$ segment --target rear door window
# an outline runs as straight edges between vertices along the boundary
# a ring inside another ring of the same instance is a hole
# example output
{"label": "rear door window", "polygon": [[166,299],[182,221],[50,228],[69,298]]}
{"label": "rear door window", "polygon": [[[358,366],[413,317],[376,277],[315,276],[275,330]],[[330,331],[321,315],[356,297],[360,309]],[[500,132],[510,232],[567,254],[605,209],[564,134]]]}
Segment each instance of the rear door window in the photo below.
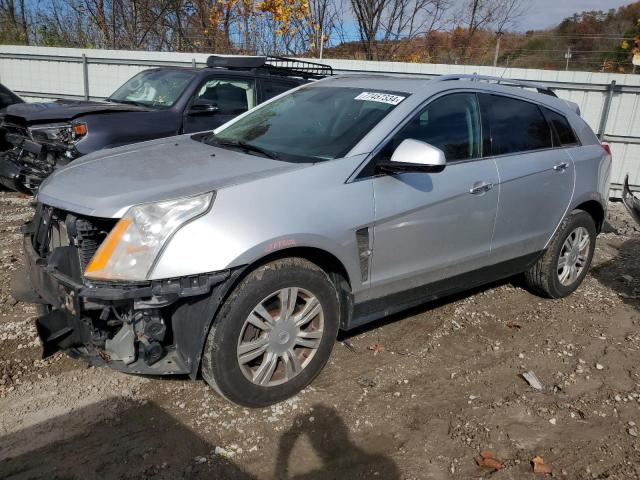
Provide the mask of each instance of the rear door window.
{"label": "rear door window", "polygon": [[492,143],[492,154],[500,155],[552,148],[552,133],[550,127],[538,106],[533,103],[499,95],[492,95],[488,98],[489,104],[488,109],[490,120]]}
{"label": "rear door window", "polygon": [[569,146],[574,146],[580,144],[574,132],[567,119],[563,115],[543,107],[544,114],[555,132],[554,139],[554,146],[560,147]]}
{"label": "rear door window", "polygon": [[417,115],[394,136],[381,153],[380,160],[388,160],[401,142],[406,139],[420,140],[440,149],[445,153],[445,158],[449,162],[472,159],[480,157],[482,149],[479,107],[477,102],[476,95],[472,93],[456,93],[441,97],[428,104],[426,108]]}

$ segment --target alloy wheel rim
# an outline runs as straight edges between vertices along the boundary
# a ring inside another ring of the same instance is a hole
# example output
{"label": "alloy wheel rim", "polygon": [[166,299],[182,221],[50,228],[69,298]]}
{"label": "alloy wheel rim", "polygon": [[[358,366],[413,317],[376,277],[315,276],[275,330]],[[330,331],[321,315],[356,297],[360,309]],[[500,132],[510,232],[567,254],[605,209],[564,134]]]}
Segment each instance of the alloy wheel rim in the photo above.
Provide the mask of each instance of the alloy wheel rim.
{"label": "alloy wheel rim", "polygon": [[237,361],[245,377],[254,384],[265,387],[279,385],[289,381],[301,373],[309,364],[319,348],[323,336],[324,326],[324,316],[322,306],[316,297],[305,289],[294,287],[287,287],[270,294],[257,304],[245,320],[240,333],[237,348]]}
{"label": "alloy wheel rim", "polygon": [[564,241],[558,260],[557,271],[558,278],[561,284],[565,286],[569,286],[576,282],[582,273],[586,266],[589,253],[590,243],[590,238],[589,233],[585,227],[578,227],[571,232]]}

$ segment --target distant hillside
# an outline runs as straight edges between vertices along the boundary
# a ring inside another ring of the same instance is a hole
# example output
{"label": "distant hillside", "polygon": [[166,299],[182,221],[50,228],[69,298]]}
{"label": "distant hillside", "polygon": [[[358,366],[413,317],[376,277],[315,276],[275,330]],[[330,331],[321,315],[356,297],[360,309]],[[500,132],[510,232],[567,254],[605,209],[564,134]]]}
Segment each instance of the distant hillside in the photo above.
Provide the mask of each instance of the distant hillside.
{"label": "distant hillside", "polygon": [[[640,45],[640,0],[625,6],[607,11],[586,11],[565,19],[558,26],[546,30],[521,33],[507,32],[502,35],[497,65],[529,68],[566,69],[566,53],[571,50],[568,68],[572,70],[632,72],[631,55]],[[467,48],[467,32],[459,27],[447,32],[433,32],[425,37],[376,44],[377,59],[384,60],[435,63],[451,63],[485,65],[493,64],[497,37],[494,32],[483,30],[476,32],[472,45]],[[325,50],[326,58],[366,58],[359,42],[349,42]]]}

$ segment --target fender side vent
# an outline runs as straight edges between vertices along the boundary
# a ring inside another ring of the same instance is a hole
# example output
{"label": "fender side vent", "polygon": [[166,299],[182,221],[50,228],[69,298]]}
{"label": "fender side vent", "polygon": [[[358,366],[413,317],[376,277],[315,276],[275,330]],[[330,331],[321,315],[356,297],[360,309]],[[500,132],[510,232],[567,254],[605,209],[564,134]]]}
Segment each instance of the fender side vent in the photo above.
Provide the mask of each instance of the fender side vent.
{"label": "fender side vent", "polygon": [[370,228],[366,227],[356,230],[356,237],[361,273],[361,278],[363,282],[368,281],[369,277],[371,251],[369,229]]}

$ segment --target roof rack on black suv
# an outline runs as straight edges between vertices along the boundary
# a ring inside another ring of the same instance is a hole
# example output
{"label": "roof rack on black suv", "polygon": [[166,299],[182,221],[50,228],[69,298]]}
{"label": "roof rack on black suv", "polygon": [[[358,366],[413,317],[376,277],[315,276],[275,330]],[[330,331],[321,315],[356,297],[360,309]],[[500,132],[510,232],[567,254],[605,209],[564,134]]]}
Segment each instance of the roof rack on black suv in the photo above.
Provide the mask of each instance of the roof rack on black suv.
{"label": "roof rack on black suv", "polygon": [[221,68],[243,70],[250,69],[263,68],[267,70],[272,74],[290,76],[300,76],[304,78],[315,79],[333,75],[333,71],[331,66],[308,61],[276,56],[225,56],[211,55],[207,60],[207,66],[211,68]]}

